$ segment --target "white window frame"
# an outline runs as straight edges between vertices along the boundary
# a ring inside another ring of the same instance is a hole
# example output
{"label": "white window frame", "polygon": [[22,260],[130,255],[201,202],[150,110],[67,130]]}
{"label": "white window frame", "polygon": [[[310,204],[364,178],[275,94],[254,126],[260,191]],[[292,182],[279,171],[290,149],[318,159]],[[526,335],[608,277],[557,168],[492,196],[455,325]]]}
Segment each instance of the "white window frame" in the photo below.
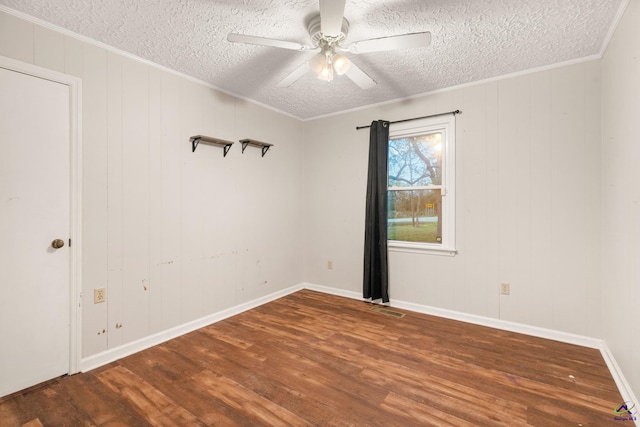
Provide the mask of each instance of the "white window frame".
{"label": "white window frame", "polygon": [[[455,115],[448,115],[394,124],[390,126],[389,140],[426,134],[441,132],[443,136],[443,163],[444,173],[442,179],[442,185],[411,187],[415,189],[442,189],[442,243],[428,243],[388,240],[388,250],[395,252],[404,252],[453,256],[457,253],[455,245],[455,123]],[[388,191],[399,187],[388,187]],[[408,187],[402,187],[405,191]]]}

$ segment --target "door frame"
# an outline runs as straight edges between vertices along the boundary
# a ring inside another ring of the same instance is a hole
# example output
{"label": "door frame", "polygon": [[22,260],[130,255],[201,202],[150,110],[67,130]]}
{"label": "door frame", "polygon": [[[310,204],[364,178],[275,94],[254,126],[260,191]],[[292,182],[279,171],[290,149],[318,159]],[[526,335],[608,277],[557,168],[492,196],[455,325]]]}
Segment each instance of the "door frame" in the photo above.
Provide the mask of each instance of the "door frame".
{"label": "door frame", "polygon": [[82,147],[81,130],[82,122],[81,118],[82,82],[80,78],[2,56],[0,56],[0,67],[9,70],[63,84],[69,87],[69,113],[70,121],[69,125],[70,171],[70,221],[69,238],[71,242],[69,249],[69,302],[70,314],[69,347],[69,375],[79,372],[81,356],[82,318],[82,233]]}

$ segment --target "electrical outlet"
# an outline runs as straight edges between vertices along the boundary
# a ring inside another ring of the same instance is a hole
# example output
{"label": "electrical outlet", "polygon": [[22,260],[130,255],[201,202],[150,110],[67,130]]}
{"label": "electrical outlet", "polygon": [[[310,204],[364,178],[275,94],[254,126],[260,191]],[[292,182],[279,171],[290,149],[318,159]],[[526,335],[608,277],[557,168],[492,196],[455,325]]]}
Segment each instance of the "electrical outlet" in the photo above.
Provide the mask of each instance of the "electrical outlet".
{"label": "electrical outlet", "polygon": [[333,269],[333,263],[330,259],[327,263],[327,268],[329,269]]}
{"label": "electrical outlet", "polygon": [[105,288],[94,288],[94,304],[106,302],[106,292]]}
{"label": "electrical outlet", "polygon": [[510,283],[501,283],[500,288],[500,293],[503,295],[510,295]]}

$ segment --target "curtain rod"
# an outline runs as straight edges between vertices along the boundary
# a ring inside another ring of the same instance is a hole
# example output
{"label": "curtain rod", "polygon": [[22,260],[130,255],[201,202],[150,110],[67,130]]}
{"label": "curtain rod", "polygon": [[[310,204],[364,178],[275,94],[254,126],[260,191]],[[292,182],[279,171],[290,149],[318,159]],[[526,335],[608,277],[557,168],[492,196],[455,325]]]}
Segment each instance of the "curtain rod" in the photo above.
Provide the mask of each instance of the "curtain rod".
{"label": "curtain rod", "polygon": [[[399,123],[417,120],[421,119],[437,117],[451,114],[455,115],[457,114],[461,114],[461,110],[457,110],[453,111],[442,113],[425,116],[395,121],[388,122],[391,124]],[[367,126],[358,126],[357,125],[356,130],[366,129],[372,127],[369,125],[365,125]]]}

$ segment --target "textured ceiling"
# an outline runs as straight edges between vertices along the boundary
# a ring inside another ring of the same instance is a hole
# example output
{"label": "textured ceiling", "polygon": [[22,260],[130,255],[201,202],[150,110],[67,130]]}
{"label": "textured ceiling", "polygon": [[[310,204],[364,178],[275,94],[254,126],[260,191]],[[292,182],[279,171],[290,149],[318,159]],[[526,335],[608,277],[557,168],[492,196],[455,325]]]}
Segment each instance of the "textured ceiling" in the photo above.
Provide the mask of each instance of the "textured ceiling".
{"label": "textured ceiling", "polygon": [[350,24],[347,42],[414,32],[431,31],[432,43],[429,47],[347,56],[379,84],[373,88],[363,91],[343,75],[329,83],[319,80],[310,72],[287,89],[275,85],[297,67],[311,57],[314,53],[229,43],[226,39],[228,33],[233,32],[311,44],[305,23],[320,9],[316,0],[0,0],[1,4],[212,84],[228,92],[252,99],[300,118],[305,119],[524,70],[599,54],[623,0],[346,0],[345,15]]}

